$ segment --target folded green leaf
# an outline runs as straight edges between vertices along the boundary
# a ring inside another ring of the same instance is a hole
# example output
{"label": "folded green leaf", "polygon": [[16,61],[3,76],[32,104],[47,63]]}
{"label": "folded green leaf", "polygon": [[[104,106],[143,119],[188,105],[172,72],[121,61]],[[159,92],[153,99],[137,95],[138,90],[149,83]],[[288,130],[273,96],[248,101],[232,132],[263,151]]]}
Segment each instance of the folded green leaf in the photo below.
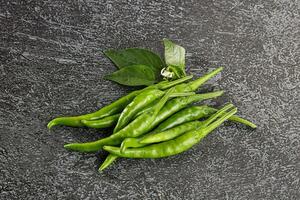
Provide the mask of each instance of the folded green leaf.
{"label": "folded green leaf", "polygon": [[185,69],[185,49],[182,47],[178,45],[167,39],[163,39],[163,41],[165,49],[165,60],[167,67],[166,71],[172,73],[172,78],[175,79],[180,78],[186,76]]}
{"label": "folded green leaf", "polygon": [[155,73],[149,66],[143,65],[133,65],[125,67],[124,67],[117,71],[111,74],[105,76],[106,79],[117,82],[118,83],[124,85],[133,86],[137,86],[146,85],[146,86],[154,84],[157,81]]}
{"label": "folded green leaf", "polygon": [[153,71],[159,73],[161,69],[165,66],[160,57],[155,53],[149,50],[140,48],[126,48],[128,49],[116,50],[110,50],[104,51],[104,54],[109,58],[110,58],[113,63],[120,69],[124,67],[130,66],[133,65],[145,65],[153,69]]}

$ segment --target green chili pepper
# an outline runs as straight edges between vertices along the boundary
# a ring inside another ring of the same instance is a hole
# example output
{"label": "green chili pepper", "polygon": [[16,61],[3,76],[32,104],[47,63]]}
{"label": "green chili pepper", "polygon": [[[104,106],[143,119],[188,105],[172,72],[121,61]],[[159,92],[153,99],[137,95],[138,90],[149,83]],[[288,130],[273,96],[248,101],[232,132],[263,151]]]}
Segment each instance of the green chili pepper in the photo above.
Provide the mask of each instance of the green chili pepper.
{"label": "green chili pepper", "polygon": [[[164,131],[170,128],[186,122],[197,120],[204,117],[207,117],[214,113],[218,111],[218,109],[210,107],[206,105],[202,106],[192,106],[184,109],[176,113],[167,119],[163,122],[156,128],[155,128],[153,132],[159,132]],[[233,121],[241,123],[251,127],[252,128],[256,128],[256,125],[249,121],[245,119],[241,118],[237,116],[233,116],[228,119],[231,121]]]}
{"label": "green chili pepper", "polygon": [[136,96],[132,101],[132,102],[127,105],[122,112],[116,125],[113,132],[117,132],[126,126],[131,120],[138,112],[138,111],[142,109],[147,105],[164,95],[164,92],[158,89],[150,89],[148,90],[143,92]]}
{"label": "green chili pepper", "polygon": [[189,149],[199,142],[207,135],[220,125],[231,116],[237,112],[236,107],[234,109],[224,114],[218,119],[204,127],[200,127],[200,128],[186,133],[174,139],[163,142],[160,143],[138,148],[131,148],[127,149],[122,153],[119,147],[109,146],[105,146],[102,148],[110,153],[120,157],[135,158],[159,158],[166,157],[178,154],[185,151]]}
{"label": "green chili pepper", "polygon": [[59,125],[63,125],[75,127],[81,127],[85,125],[80,121],[85,120],[93,120],[102,118],[110,116],[121,112],[126,105],[131,102],[133,98],[137,95],[143,91],[141,90],[136,90],[138,91],[134,91],[127,95],[106,106],[95,112],[83,115],[77,116],[63,117],[59,117],[54,119],[49,122],[47,126],[49,129],[54,126]]}
{"label": "green chili pepper", "polygon": [[[147,145],[151,143],[155,143],[168,140],[180,135],[188,131],[194,130],[195,129],[202,124],[201,123],[200,121],[192,121],[190,122],[184,123],[175,127],[169,129],[165,131],[157,133],[153,133],[151,132],[147,134],[142,137],[134,138],[125,138],[122,142],[120,148],[121,148],[121,152],[125,151],[127,148],[138,147],[142,147]],[[149,142],[149,141],[153,141],[154,142]]]}
{"label": "green chili pepper", "polygon": [[[121,130],[118,132],[106,138],[97,141],[85,143],[78,143],[66,144],[64,147],[67,149],[74,150],[82,152],[95,152],[102,148],[104,144],[105,145],[116,145],[120,144],[123,139],[129,137],[137,137],[149,131],[159,124],[162,121],[174,113],[183,108],[187,105],[197,101],[212,98],[214,98],[219,96],[224,93],[222,91],[213,92],[209,93],[192,95],[193,96],[181,97],[175,98],[167,102],[165,106],[160,110],[161,106],[164,104],[167,99],[166,97],[164,98],[157,104],[155,109],[152,109],[148,112],[141,115]],[[155,113],[158,112],[158,114]]]}
{"label": "green chili pepper", "polygon": [[106,158],[105,160],[101,165],[98,170],[98,171],[102,171],[112,164],[112,163],[119,157],[113,154],[109,154]]}
{"label": "green chili pepper", "polygon": [[192,76],[188,76],[180,79],[178,79],[174,81],[163,81],[157,84],[149,86],[143,89],[134,91],[123,97],[122,97],[109,105],[106,106],[95,112],[78,116],[63,117],[59,117],[54,119],[49,122],[47,126],[49,129],[54,126],[59,125],[63,125],[75,127],[81,127],[85,125],[80,121],[85,120],[95,120],[113,115],[121,112],[136,96],[144,91],[145,91],[152,88],[165,89],[176,85],[184,82],[192,78]]}
{"label": "green chili pepper", "polygon": [[206,108],[209,106],[205,105],[202,105],[204,106],[194,106],[188,107],[183,109],[171,116],[160,124],[159,125],[158,127],[153,130],[153,132],[159,132],[164,131],[172,127],[174,127],[183,123],[186,122],[197,120],[201,118],[209,116],[214,113],[215,113],[215,111],[211,111],[208,109]]}
{"label": "green chili pepper", "polygon": [[143,109],[138,112],[134,117],[135,118],[136,118],[142,114],[146,112],[147,112],[153,108],[153,106],[154,106],[158,103],[159,99],[152,102],[152,103],[148,105]]}

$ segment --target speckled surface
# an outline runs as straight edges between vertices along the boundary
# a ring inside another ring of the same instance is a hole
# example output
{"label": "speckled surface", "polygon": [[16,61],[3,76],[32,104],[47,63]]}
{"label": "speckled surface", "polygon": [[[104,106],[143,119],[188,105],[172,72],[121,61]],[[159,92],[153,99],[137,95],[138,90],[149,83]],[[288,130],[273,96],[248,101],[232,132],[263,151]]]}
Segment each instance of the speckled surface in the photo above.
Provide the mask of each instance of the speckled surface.
{"label": "speckled surface", "polygon": [[[156,1],[95,1],[91,0],[77,1],[12,1],[0,2],[0,186],[0,199],[184,199],[300,199],[300,52],[299,48],[300,40],[300,3],[292,0],[258,1],[223,0],[217,1]],[[220,78],[210,83],[227,91],[225,96],[210,103],[220,105],[227,101],[233,102],[239,109],[240,115],[246,116],[258,124],[259,128],[254,131],[238,125],[223,126],[209,136],[200,144],[191,150],[178,156],[156,160],[133,160],[121,159],[113,166],[101,174],[96,171],[98,167],[105,157],[106,153],[92,154],[81,154],[67,151],[62,148],[64,143],[76,141],[91,141],[104,135],[94,130],[79,128],[56,127],[50,133],[46,128],[47,122],[54,117],[61,115],[70,115],[90,112],[125,94],[129,89],[103,79],[103,75],[115,70],[113,66],[103,55],[102,51],[109,48],[144,47],[162,52],[161,38],[169,38],[187,48],[187,63],[192,73],[200,75],[212,68],[223,65],[225,69]]]}

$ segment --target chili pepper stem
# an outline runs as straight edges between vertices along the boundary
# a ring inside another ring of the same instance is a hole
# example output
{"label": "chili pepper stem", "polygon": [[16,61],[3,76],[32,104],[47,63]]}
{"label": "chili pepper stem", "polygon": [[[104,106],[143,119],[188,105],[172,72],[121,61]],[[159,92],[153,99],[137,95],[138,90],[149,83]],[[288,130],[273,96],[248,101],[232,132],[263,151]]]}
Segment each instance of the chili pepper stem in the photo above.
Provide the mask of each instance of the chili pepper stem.
{"label": "chili pepper stem", "polygon": [[172,81],[168,82],[167,80],[167,82],[163,82],[159,84],[158,83],[158,88],[162,90],[163,90],[167,89],[176,85],[184,82],[193,78],[193,77],[191,74],[190,76],[186,76],[182,78]]}
{"label": "chili pepper stem", "polygon": [[170,95],[170,98],[175,97],[181,97],[194,95],[197,93],[193,92],[183,92],[181,93],[174,93]]}
{"label": "chili pepper stem", "polygon": [[238,116],[231,116],[230,119],[232,121],[238,122],[248,126],[254,129],[257,128],[257,125],[253,123],[252,122],[242,118]]}
{"label": "chili pepper stem", "polygon": [[219,110],[214,114],[206,120],[205,120],[203,125],[204,127],[207,126],[219,117],[228,110],[233,107],[235,106],[232,104],[228,104],[224,106],[224,107]]}
{"label": "chili pepper stem", "polygon": [[[200,94],[196,94],[195,97],[196,99],[198,95],[200,97],[204,100],[205,99],[209,99],[214,98],[220,96],[225,92],[222,91],[218,91],[214,92]],[[190,97],[193,98],[193,96]]]}
{"label": "chili pepper stem", "polygon": [[[182,127],[187,126],[184,128],[186,131],[185,132],[189,131],[193,129],[192,127],[194,127],[194,129],[204,128],[210,124],[225,113],[228,110],[235,106],[232,104],[227,104],[221,109],[217,112],[210,116],[209,118],[204,121],[194,121],[188,122],[184,124],[179,125],[174,128],[167,129],[166,131],[159,132],[146,135],[139,140],[139,144],[145,144],[143,145],[154,143],[165,141],[172,139],[180,135],[182,134],[176,134],[176,132],[181,133],[175,129]],[[138,147],[136,146],[132,146],[131,144],[127,144],[126,147]],[[120,149],[122,154],[125,150],[126,149],[122,149],[122,145]],[[188,129],[191,128],[190,130],[186,130],[186,129]],[[125,142],[125,141],[126,140],[122,141]]]}
{"label": "chili pepper stem", "polygon": [[214,115],[219,115],[218,118],[219,116],[221,117],[212,122],[203,129],[205,129],[204,134],[205,135],[206,135],[211,132],[219,126],[226,120],[228,119],[237,112],[237,108],[233,108],[232,110],[220,116],[219,114],[221,113],[217,113]]}
{"label": "chili pepper stem", "polygon": [[[245,119],[235,115],[232,116],[228,119],[231,121],[232,121],[241,123],[254,129],[257,128],[257,125],[248,120]],[[211,111],[215,111],[216,113],[217,109],[216,108],[210,107],[208,105],[207,109]]]}
{"label": "chili pepper stem", "polygon": [[193,81],[189,83],[188,84],[192,90],[193,91],[200,87],[203,83],[207,81],[213,77],[217,74],[221,72],[223,69],[223,67],[220,67],[216,69],[203,76],[200,78]]}

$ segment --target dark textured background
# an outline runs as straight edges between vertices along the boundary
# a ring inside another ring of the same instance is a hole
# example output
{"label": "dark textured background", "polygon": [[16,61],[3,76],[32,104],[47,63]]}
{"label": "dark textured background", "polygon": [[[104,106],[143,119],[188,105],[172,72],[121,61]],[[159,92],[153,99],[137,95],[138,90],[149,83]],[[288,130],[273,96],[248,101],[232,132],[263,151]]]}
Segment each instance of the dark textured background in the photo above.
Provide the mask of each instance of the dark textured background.
{"label": "dark textured background", "polygon": [[[86,0],[74,1],[1,1],[0,8],[0,148],[0,199],[173,199],[300,199],[300,137],[299,128],[300,112],[300,79],[299,58],[300,30],[300,2],[290,0],[262,1],[243,1],[239,0],[203,1],[194,0],[184,1],[117,1]],[[93,130],[76,128],[56,127],[50,132],[46,129],[47,122],[54,117],[61,115],[70,115],[91,112],[125,94],[129,89],[103,79],[103,75],[115,70],[110,61],[103,56],[102,51],[109,48],[144,47],[162,52],[161,38],[169,38],[187,48],[187,63],[192,73],[200,75],[212,68],[219,66],[225,67],[221,77],[212,84],[226,91],[226,95],[213,103],[219,105],[227,101],[233,102],[239,109],[240,115],[245,116],[260,126],[255,131],[236,125],[222,127],[209,136],[200,144],[191,150],[178,156],[156,160],[131,160],[121,159],[113,166],[101,174],[96,171],[98,167],[105,157],[105,153],[95,154],[81,154],[67,151],[62,148],[64,143],[76,141],[90,141],[103,136]]]}

